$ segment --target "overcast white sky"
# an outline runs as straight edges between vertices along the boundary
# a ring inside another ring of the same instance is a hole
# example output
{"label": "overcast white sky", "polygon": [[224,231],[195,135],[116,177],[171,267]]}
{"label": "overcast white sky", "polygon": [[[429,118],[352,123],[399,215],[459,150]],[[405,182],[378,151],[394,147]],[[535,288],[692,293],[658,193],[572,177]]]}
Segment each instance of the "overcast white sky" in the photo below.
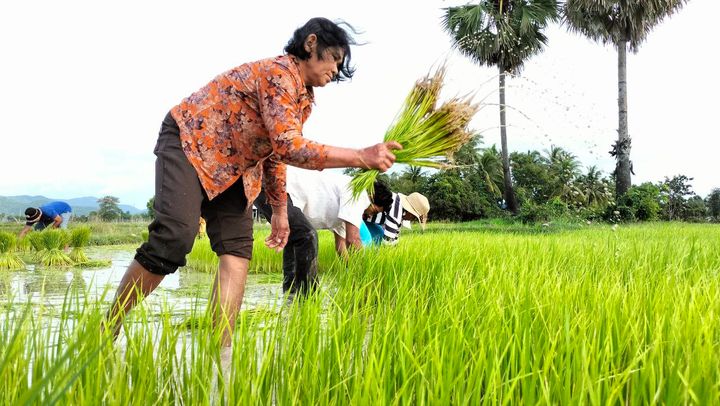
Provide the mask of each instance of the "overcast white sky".
{"label": "overcast white sky", "polygon": [[[242,63],[279,54],[295,28],[313,16],[344,19],[363,31],[359,38],[367,44],[352,51],[357,73],[353,81],[317,90],[316,107],[304,130],[306,137],[332,145],[359,147],[379,142],[414,81],[438,63],[448,59],[448,94],[476,92],[489,103],[498,103],[496,70],[474,65],[452,50],[449,38],[440,27],[441,9],[459,1],[256,1],[150,1],[128,0],[120,2],[82,1],[4,1],[0,6],[0,174],[0,195],[39,194],[56,198],[113,195],[141,209],[154,192],[154,146],[161,120],[170,108],[219,73]],[[718,46],[710,31],[720,13],[720,2],[713,0],[691,0],[684,9],[656,28],[638,54],[628,57],[629,127],[633,138],[634,184],[682,173],[694,178],[694,190],[703,197],[718,186],[718,96],[720,89]],[[617,133],[617,58],[614,50],[552,26],[546,51],[528,61],[522,75],[508,82],[510,150],[546,149],[555,143],[577,155],[584,165],[597,165],[608,174],[615,165],[607,153]],[[472,126],[483,131],[486,145],[499,143],[497,106],[487,105],[477,116]]]}

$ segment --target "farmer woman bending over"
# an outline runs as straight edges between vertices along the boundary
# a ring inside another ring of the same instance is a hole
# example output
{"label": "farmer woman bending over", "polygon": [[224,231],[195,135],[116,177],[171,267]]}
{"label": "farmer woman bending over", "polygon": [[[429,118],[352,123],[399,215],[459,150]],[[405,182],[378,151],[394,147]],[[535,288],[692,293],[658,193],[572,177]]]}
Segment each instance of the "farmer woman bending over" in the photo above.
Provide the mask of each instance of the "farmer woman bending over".
{"label": "farmer woman bending over", "polygon": [[311,112],[314,99],[313,88],[352,77],[354,69],[350,66],[352,37],[340,26],[324,18],[313,18],[295,32],[285,48],[285,55],[243,64],[217,76],[208,84],[173,107],[163,121],[156,146],[155,203],[155,220],[149,225],[149,240],[140,247],[120,282],[114,302],[108,313],[109,328],[117,335],[123,317],[136,303],[155,289],[165,276],[185,265],[185,256],[192,248],[199,216],[205,217],[212,248],[219,257],[219,270],[213,288],[214,324],[223,326],[223,344],[229,345],[236,315],[241,305],[253,243],[252,217],[247,203],[255,201],[262,185],[273,211],[270,236],[264,241],[269,248],[281,250],[287,242],[289,232],[286,202],[286,164],[311,169],[346,167],[374,168],[385,172],[396,159],[391,150],[401,148],[398,143],[382,143],[359,150],[327,146],[303,138],[302,127]]}

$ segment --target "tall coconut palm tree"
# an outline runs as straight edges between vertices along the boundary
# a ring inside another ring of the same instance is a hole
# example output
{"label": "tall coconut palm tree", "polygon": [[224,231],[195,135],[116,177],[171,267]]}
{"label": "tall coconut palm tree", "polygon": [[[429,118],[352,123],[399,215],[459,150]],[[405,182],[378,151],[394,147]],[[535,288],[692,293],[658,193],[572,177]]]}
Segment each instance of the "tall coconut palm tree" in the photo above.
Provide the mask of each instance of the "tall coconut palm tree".
{"label": "tall coconut palm tree", "polygon": [[558,16],[557,0],[482,0],[475,4],[447,8],[443,21],[444,28],[453,38],[455,47],[478,64],[497,68],[499,72],[499,92],[501,147],[504,178],[504,193],[507,206],[513,213],[517,213],[518,205],[512,185],[507,138],[505,90],[506,73],[517,74],[530,57],[540,52],[548,40],[542,32],[549,22],[556,20]]}
{"label": "tall coconut palm tree", "polygon": [[632,164],[630,160],[631,140],[628,131],[626,60],[628,50],[636,54],[641,44],[655,26],[681,8],[688,0],[566,0],[563,7],[564,21],[568,26],[570,31],[578,32],[595,41],[614,45],[618,52],[618,111],[619,115],[618,138],[610,154],[616,157],[616,199],[625,194],[631,185]]}

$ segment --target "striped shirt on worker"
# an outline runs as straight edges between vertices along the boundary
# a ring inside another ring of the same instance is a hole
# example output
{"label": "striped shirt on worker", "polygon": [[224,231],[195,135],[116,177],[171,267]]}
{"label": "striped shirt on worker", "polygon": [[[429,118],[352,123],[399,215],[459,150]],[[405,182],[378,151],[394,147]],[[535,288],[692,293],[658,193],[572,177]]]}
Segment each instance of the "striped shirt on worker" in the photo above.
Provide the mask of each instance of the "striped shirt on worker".
{"label": "striped shirt on worker", "polygon": [[384,230],[384,235],[383,239],[385,243],[393,244],[397,243],[399,236],[400,228],[402,224],[402,219],[403,211],[399,195],[396,193],[392,193],[393,202],[388,212],[384,212],[378,213],[371,218],[369,222],[382,225]]}

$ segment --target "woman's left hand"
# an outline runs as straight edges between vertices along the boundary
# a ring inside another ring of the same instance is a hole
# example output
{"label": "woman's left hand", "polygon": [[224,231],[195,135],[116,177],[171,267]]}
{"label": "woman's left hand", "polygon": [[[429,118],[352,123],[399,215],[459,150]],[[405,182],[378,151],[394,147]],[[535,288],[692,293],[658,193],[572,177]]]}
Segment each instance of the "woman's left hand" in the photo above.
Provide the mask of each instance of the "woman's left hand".
{"label": "woman's left hand", "polygon": [[288,241],[290,231],[289,226],[286,205],[278,208],[274,207],[271,222],[271,231],[270,236],[265,239],[265,243],[268,248],[273,249],[277,252],[280,252],[284,248]]}

